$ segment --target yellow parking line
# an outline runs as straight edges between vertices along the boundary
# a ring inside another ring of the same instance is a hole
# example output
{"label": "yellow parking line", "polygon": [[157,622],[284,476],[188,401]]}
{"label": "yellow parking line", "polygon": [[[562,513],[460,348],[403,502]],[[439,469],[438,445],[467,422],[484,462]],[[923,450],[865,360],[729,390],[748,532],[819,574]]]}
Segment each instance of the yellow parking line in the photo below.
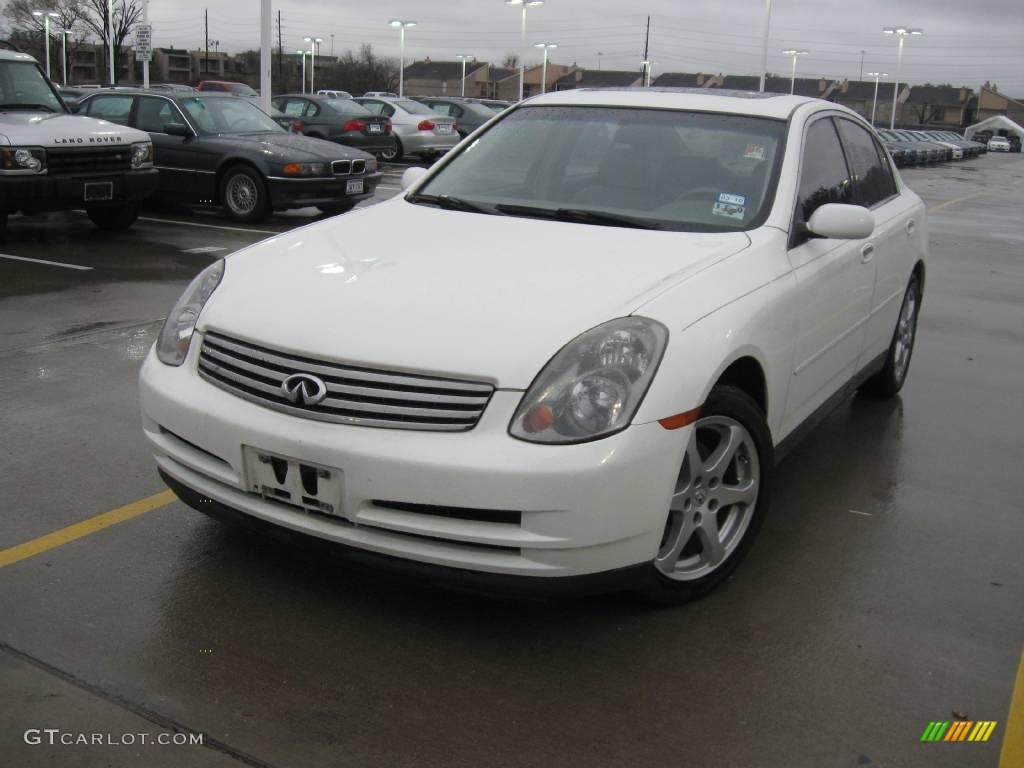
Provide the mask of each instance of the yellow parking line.
{"label": "yellow parking line", "polygon": [[1024,653],[1022,653],[1004,732],[999,768],[1018,768],[1024,765]]}
{"label": "yellow parking line", "polygon": [[928,213],[933,213],[958,203],[979,197],[988,193],[985,191],[980,191],[949,200],[927,209]]}
{"label": "yellow parking line", "polygon": [[4,550],[0,551],[0,569],[7,566],[107,528],[169,504],[177,498],[171,490],[165,491],[123,506]]}

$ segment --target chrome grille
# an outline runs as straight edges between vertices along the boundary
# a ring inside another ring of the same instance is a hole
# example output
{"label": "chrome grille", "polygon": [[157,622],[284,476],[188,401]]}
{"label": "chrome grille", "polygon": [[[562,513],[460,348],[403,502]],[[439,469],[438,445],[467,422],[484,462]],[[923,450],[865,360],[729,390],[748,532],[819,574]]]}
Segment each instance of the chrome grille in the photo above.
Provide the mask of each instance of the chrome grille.
{"label": "chrome grille", "polygon": [[336,175],[347,175],[351,173],[351,161],[346,160],[332,161],[332,172]]}
{"label": "chrome grille", "polygon": [[365,160],[356,160],[352,162],[352,174],[362,174],[365,170]]}
{"label": "chrome grille", "polygon": [[[494,391],[490,384],[392,372],[310,359],[268,349],[213,332],[205,335],[200,353],[198,373],[207,381],[238,396],[276,410],[311,419],[364,426],[443,431],[461,431],[473,429]],[[297,405],[287,398],[281,385],[286,378],[297,373],[312,374],[326,384],[327,396],[315,405]]]}

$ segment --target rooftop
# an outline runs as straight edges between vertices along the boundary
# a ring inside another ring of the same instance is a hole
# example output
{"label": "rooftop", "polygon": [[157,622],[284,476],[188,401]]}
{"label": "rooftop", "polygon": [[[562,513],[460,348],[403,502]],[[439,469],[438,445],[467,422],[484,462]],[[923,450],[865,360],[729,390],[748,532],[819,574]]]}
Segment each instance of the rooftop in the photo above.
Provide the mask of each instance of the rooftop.
{"label": "rooftop", "polygon": [[[407,79],[440,80],[440,81],[461,80],[463,69],[463,62],[459,60],[453,61],[433,61],[428,59],[421,61],[415,61],[405,67],[404,76]],[[487,66],[487,62],[466,62],[465,70],[467,76],[481,67]]]}

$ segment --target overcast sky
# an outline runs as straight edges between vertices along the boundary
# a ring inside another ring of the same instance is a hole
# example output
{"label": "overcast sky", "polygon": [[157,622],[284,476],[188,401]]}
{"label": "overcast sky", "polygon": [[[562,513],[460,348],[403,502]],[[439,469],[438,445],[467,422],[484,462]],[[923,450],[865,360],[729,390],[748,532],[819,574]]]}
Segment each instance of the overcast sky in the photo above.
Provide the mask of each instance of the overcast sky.
{"label": "overcast sky", "polygon": [[[904,51],[902,80],[977,86],[989,79],[1011,96],[1024,96],[1024,0],[773,0],[769,53],[769,70],[788,75],[791,60],[780,52],[787,48],[806,48],[811,54],[799,58],[798,75],[857,78],[862,70],[896,73],[896,39],[881,33],[883,26],[903,25],[924,28],[924,35],[907,40]],[[528,12],[527,43],[557,42],[552,61],[597,68],[599,56],[602,69],[638,69],[642,57],[647,13],[651,14],[650,53],[655,75],[669,71],[757,74],[760,62],[765,0],[647,0],[638,3],[617,0],[549,0]],[[451,60],[460,52],[495,62],[519,48],[519,10],[497,0],[290,0],[274,4],[276,45],[276,12],[281,10],[284,49],[291,52],[301,47],[304,35],[323,36],[322,54],[338,53],[367,41],[382,55],[398,57],[398,31],[386,26],[390,18],[414,19],[419,25],[407,32],[406,60],[426,58]],[[220,50],[237,51],[259,46],[259,0],[150,0],[154,45],[196,48],[203,46],[203,10],[209,8],[210,38],[220,41]],[[531,47],[526,62],[541,58]]]}

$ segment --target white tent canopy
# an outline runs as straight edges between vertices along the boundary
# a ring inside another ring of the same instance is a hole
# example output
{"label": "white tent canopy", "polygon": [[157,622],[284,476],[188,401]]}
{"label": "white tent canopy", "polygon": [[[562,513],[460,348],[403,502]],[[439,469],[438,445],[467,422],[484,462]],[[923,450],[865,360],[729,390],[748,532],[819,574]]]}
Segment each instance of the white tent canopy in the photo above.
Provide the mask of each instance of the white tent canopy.
{"label": "white tent canopy", "polygon": [[[967,128],[964,133],[965,139],[971,140],[975,133],[988,130],[995,135],[1015,135],[1024,141],[1024,127],[1004,116],[998,115],[984,120]],[[1000,134],[1000,131],[1005,131],[1005,134]]]}

